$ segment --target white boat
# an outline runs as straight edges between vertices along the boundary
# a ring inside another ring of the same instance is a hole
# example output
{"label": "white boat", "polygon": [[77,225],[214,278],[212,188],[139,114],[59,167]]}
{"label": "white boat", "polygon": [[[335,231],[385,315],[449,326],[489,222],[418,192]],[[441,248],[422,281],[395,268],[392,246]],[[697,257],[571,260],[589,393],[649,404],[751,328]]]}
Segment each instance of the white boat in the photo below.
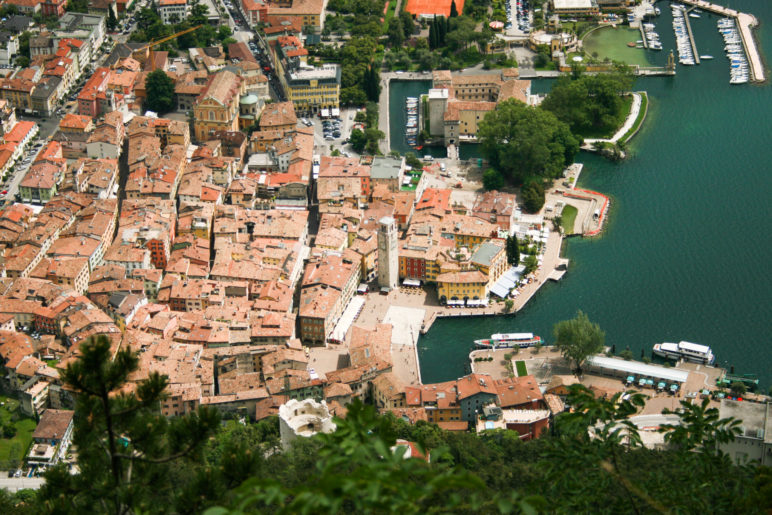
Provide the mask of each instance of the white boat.
{"label": "white boat", "polygon": [[682,341],[676,344],[667,342],[655,344],[653,348],[653,354],[670,359],[683,359],[687,361],[709,365],[712,365],[715,361],[715,357],[709,346],[702,345],[684,341]]}
{"label": "white boat", "polygon": [[700,15],[695,13],[691,13],[690,12],[689,17],[694,18],[700,18]]}
{"label": "white boat", "polygon": [[488,339],[475,340],[475,346],[479,348],[515,348],[513,347],[526,348],[537,344],[542,344],[543,340],[540,336],[536,336],[532,333],[498,333],[493,335]]}
{"label": "white boat", "polygon": [[700,58],[704,60],[708,60],[713,59],[713,56],[711,55],[701,55]]}

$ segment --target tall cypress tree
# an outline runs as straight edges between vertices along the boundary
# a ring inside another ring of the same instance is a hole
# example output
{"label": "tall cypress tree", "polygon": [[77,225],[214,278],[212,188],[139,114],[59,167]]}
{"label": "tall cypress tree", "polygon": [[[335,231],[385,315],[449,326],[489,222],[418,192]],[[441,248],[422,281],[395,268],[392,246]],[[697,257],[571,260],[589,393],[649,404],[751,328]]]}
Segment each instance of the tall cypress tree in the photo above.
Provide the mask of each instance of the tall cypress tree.
{"label": "tall cypress tree", "polygon": [[436,35],[435,24],[433,20],[430,25],[429,32],[429,45],[430,49],[435,49],[437,45],[436,44],[437,40]]}
{"label": "tall cypress tree", "polygon": [[450,18],[457,17],[459,14],[456,5],[455,0],[452,0],[450,8]]}
{"label": "tall cypress tree", "polygon": [[505,250],[506,250],[507,261],[510,266],[517,266],[519,263],[519,258],[520,254],[519,245],[516,235],[513,234],[507,237]]}
{"label": "tall cypress tree", "polygon": [[446,44],[447,25],[445,17],[440,17],[437,23],[439,28],[438,35],[438,47],[444,47]]}

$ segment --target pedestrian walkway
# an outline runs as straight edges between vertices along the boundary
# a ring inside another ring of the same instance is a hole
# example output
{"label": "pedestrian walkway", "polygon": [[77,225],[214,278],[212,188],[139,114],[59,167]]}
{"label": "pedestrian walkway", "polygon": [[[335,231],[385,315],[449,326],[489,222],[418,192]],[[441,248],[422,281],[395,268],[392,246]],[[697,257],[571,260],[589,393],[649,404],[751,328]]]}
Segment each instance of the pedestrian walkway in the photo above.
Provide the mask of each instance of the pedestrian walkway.
{"label": "pedestrian walkway", "polygon": [[599,142],[612,143],[617,143],[634,125],[640,111],[642,103],[642,94],[637,92],[632,93],[633,99],[630,112],[621,128],[609,139],[585,139],[584,141],[583,148],[590,149],[594,149],[594,145]]}

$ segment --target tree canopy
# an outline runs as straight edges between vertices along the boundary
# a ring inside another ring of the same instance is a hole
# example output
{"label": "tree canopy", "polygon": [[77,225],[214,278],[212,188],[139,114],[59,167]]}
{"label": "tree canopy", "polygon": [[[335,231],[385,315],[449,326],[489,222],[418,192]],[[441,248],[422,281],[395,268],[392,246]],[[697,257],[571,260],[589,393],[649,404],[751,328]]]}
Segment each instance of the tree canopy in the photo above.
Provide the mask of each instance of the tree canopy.
{"label": "tree canopy", "polygon": [[586,314],[580,310],[574,319],[557,322],[553,328],[553,332],[555,339],[555,346],[563,356],[573,362],[579,372],[587,358],[602,351],[605,339],[605,334],[597,324],[590,321]]}
{"label": "tree canopy", "polygon": [[530,177],[549,179],[560,177],[567,165],[571,164],[575,155],[579,150],[581,140],[572,134],[567,124],[558,120],[553,114],[537,107],[528,106],[514,99],[510,99],[500,103],[494,110],[489,112],[479,126],[478,133],[482,151],[493,167],[503,173],[508,182],[518,184]]}
{"label": "tree canopy", "polygon": [[620,70],[616,72],[591,75],[580,74],[578,78],[563,76],[554,84],[550,92],[541,104],[542,108],[553,113],[558,119],[568,124],[574,133],[591,136],[616,130],[623,122],[627,114],[623,95],[629,92],[633,79],[629,72]]}
{"label": "tree canopy", "polygon": [[152,372],[129,393],[126,388],[130,375],[139,369],[138,355],[127,348],[114,352],[109,339],[102,335],[84,342],[80,347],[81,358],[68,365],[62,376],[63,382],[77,394],[73,444],[77,446],[79,474],[72,475],[61,464],[46,473],[46,482],[39,494],[53,511],[78,513],[98,512],[123,513],[151,510],[158,500],[169,496],[170,482],[162,479],[174,461],[195,457],[219,423],[219,415],[213,410],[201,407],[195,414],[169,419],[158,412],[159,403],[164,397],[168,382],[166,377]]}
{"label": "tree canopy", "polygon": [[146,78],[146,91],[147,95],[145,105],[150,110],[160,113],[165,113],[174,109],[174,82],[164,71],[159,69],[148,74]]}

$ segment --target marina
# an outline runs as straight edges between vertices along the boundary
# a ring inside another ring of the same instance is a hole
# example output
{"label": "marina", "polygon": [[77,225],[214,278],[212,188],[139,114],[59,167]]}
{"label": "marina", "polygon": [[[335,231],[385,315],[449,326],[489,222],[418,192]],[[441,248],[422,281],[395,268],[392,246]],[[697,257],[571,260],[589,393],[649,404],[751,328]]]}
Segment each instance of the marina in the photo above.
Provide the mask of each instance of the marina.
{"label": "marina", "polygon": [[405,103],[406,103],[405,107],[407,115],[405,132],[407,144],[411,147],[417,147],[418,121],[418,97],[407,97]]}
{"label": "marina", "polygon": [[749,79],[755,82],[765,82],[765,72],[759,51],[750,28],[758,26],[758,20],[752,15],[735,10],[724,6],[713,4],[704,0],[680,0],[685,4],[729,18],[735,22],[749,65]]}
{"label": "marina", "polygon": [[717,24],[719,32],[724,39],[726,55],[730,63],[730,84],[741,84],[749,82],[749,70],[744,48],[740,37],[733,19],[727,18],[719,20]]}
{"label": "marina", "polygon": [[685,10],[683,6],[679,4],[672,4],[671,8],[673,19],[673,26],[679,58],[679,63],[683,65],[691,65],[700,64],[699,58],[688,18]]}
{"label": "marina", "polygon": [[662,45],[657,32],[655,32],[655,25],[650,23],[641,23],[640,28],[642,36],[642,40],[639,40],[637,43],[641,44],[643,48],[653,50],[662,50]]}

